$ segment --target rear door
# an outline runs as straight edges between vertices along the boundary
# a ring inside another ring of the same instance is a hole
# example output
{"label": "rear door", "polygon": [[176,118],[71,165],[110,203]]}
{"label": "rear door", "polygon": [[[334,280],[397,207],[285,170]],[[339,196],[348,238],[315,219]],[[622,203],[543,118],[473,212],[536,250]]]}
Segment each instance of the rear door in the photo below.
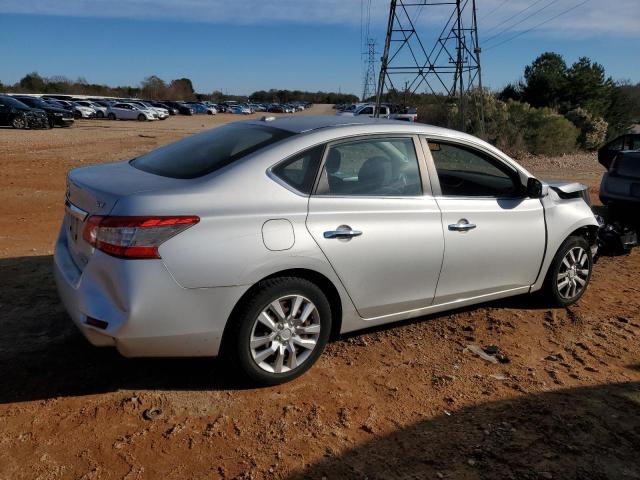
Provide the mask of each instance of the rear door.
{"label": "rear door", "polygon": [[432,303],[443,256],[443,235],[439,208],[430,193],[423,154],[416,146],[418,139],[411,136],[396,136],[390,137],[370,136],[330,144],[325,151],[325,157],[316,191],[310,198],[307,228],[333,267],[362,317],[368,318],[426,307]]}
{"label": "rear door", "polygon": [[543,207],[540,200],[526,197],[517,171],[511,166],[487,152],[473,146],[430,138],[424,141],[437,202],[442,212],[445,252],[435,300],[437,304],[462,300],[525,287],[534,283],[539,271],[545,249],[546,235]]}

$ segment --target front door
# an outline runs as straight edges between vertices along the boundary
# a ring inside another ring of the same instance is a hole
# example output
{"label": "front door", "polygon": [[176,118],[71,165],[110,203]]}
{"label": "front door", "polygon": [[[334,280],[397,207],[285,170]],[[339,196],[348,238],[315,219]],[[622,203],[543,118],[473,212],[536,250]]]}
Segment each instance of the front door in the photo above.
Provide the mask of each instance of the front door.
{"label": "front door", "polygon": [[432,303],[443,257],[443,235],[439,208],[423,183],[413,137],[367,137],[333,144],[328,147],[316,192],[310,197],[307,228],[331,264],[362,317],[369,318],[426,307]]}
{"label": "front door", "polygon": [[435,300],[437,305],[530,286],[536,281],[544,253],[546,238],[543,207],[539,199],[527,198],[517,172],[514,167],[484,151],[463,144],[449,143],[431,139],[426,150],[430,153],[436,172],[440,191],[435,198],[441,210],[445,244],[445,254]]}

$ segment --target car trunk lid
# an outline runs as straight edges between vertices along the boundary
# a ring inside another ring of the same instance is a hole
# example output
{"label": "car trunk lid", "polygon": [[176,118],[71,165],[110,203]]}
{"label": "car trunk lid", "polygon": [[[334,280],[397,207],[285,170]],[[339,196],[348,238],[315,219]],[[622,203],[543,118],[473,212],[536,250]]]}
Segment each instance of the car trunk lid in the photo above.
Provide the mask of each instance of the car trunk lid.
{"label": "car trunk lid", "polygon": [[166,188],[175,184],[176,180],[170,178],[158,176],[132,167],[127,161],[109,164],[92,166],[72,170],[68,175],[65,203],[65,227],[68,246],[72,258],[77,267],[82,271],[93,253],[93,248],[82,237],[83,230],[88,218],[93,215],[107,215],[112,211],[119,199],[132,195]]}

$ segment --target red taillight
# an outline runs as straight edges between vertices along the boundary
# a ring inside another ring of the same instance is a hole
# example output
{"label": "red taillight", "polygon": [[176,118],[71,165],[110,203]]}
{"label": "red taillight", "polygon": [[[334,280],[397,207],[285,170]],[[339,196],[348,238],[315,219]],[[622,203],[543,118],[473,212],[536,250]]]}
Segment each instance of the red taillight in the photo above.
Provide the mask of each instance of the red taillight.
{"label": "red taillight", "polygon": [[135,259],[155,259],[160,258],[158,249],[161,244],[174,236],[199,222],[199,216],[156,216],[152,217],[114,216],[92,216],[87,219],[83,232],[83,238],[95,248],[115,257]]}

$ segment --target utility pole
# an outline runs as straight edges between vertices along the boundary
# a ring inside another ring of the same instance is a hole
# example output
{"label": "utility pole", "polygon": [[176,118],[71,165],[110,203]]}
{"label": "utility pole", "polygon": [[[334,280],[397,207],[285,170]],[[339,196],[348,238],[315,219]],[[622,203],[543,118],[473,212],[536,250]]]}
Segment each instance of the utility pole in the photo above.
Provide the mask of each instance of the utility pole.
{"label": "utility pole", "polygon": [[390,11],[388,20],[388,24],[383,55],[381,59],[381,64],[380,73],[378,79],[378,86],[376,96],[376,106],[374,114],[376,118],[379,118],[382,96],[385,85],[385,81],[388,74],[388,69],[389,53],[392,37],[395,15],[396,17],[396,10],[397,0],[390,0]]}
{"label": "utility pole", "polygon": [[376,43],[374,39],[370,38],[367,41],[367,52],[364,53],[367,57],[366,69],[363,84],[363,89],[362,100],[365,101],[376,93],[376,71],[375,67],[376,57],[376,53],[375,49]]}
{"label": "utility pole", "polygon": [[[460,130],[466,130],[471,120],[477,119],[483,131],[484,125],[481,72],[475,0],[391,0],[384,52],[381,62],[376,99],[378,110],[385,92],[399,92],[395,85],[405,81],[405,96],[420,93],[431,94],[436,100],[456,103],[458,107]],[[419,19],[424,10],[425,16],[448,19],[437,30],[431,31],[420,24]],[[474,113],[470,107],[470,97],[475,93],[480,94]]]}

